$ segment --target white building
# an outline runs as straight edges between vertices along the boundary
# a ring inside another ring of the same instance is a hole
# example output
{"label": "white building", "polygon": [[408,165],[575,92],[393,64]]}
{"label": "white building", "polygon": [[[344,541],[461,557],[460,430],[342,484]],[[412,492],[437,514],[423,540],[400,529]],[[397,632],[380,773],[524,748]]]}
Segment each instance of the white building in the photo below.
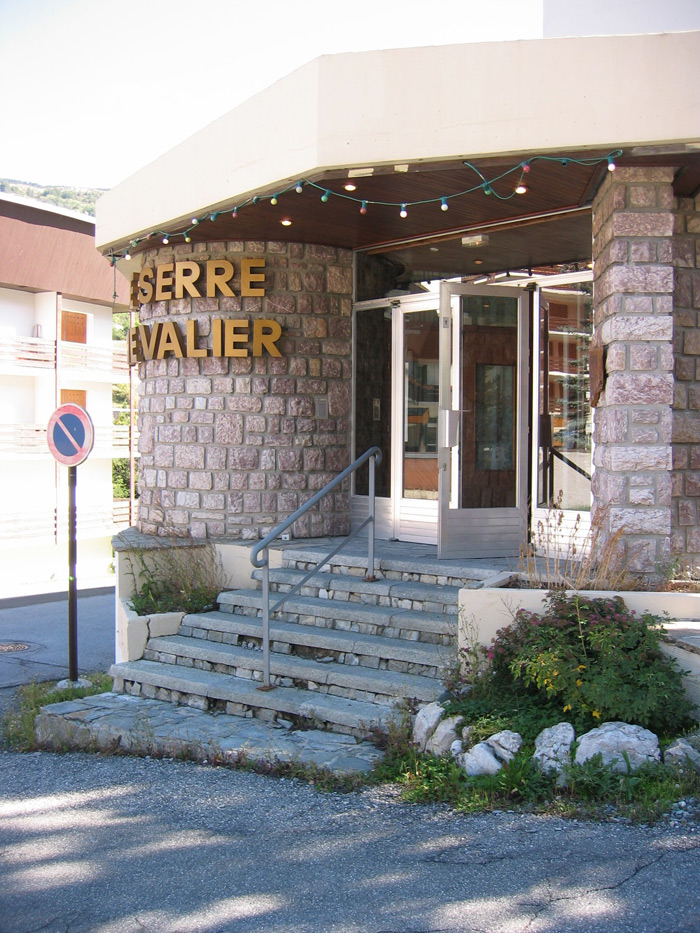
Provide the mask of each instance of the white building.
{"label": "white building", "polygon": [[47,447],[46,430],[51,413],[63,402],[75,402],[88,410],[95,427],[94,450],[77,471],[78,586],[108,576],[112,558],[111,539],[118,525],[129,525],[128,501],[115,522],[112,488],[112,458],[129,456],[129,425],[113,426],[112,385],[129,381],[124,344],[112,340],[112,312],[126,310],[128,284],[94,248],[94,222],[84,215],[4,194],[0,196],[0,485],[3,505],[0,511],[0,598],[18,594],[30,585],[59,590],[67,587],[67,517],[68,511],[67,468],[57,464]]}

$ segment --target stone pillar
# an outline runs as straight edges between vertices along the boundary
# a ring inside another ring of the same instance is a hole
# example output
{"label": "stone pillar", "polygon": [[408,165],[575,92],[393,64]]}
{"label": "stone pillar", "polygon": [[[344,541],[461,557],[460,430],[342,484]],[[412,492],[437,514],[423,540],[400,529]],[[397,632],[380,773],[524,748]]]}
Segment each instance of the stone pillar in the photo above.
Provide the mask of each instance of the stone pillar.
{"label": "stone pillar", "polygon": [[673,409],[673,474],[672,553],[682,567],[700,567],[700,211],[700,197],[694,199],[678,199],[674,243],[675,286],[674,291],[674,325],[675,387]]}
{"label": "stone pillar", "polygon": [[595,412],[593,496],[593,519],[600,530],[599,543],[618,541],[617,549],[628,570],[652,581],[670,561],[673,370],[673,304],[674,276],[672,242],[674,226],[672,182],[673,168],[619,168],[605,178],[593,206],[594,310],[594,345],[605,348],[606,384]]}
{"label": "stone pillar", "polygon": [[[208,356],[178,358],[173,354],[139,363],[140,494],[138,528],[143,533],[164,536],[189,533],[195,538],[258,539],[294,511],[349,464],[351,433],[351,376],[352,252],[329,247],[280,242],[214,242],[162,247],[146,252],[143,263],[152,267],[184,261],[229,260],[236,271],[231,296],[172,298],[141,305],[140,319],[143,324],[174,321],[182,334],[188,321],[196,321],[199,348],[207,348]],[[213,356],[213,318],[268,319],[281,324],[280,355]],[[295,538],[346,534],[349,529],[349,491],[337,490],[293,527]],[[244,257],[265,257],[265,296],[241,297],[240,260]]]}

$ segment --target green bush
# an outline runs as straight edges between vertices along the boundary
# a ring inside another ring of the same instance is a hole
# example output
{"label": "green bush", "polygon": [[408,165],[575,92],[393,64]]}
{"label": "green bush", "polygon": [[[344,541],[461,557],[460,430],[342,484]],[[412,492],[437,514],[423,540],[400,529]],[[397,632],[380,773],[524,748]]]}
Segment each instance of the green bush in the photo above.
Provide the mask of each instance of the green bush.
{"label": "green bush", "polygon": [[536,693],[557,704],[561,717],[572,722],[579,733],[607,720],[622,720],[641,725],[661,734],[677,733],[686,723],[691,706],[684,693],[680,672],[673,661],[659,651],[664,629],[659,619],[648,614],[639,617],[627,607],[622,598],[593,599],[550,592],[542,615],[520,610],[511,625],[499,631],[489,650],[493,680],[501,689],[516,693]]}

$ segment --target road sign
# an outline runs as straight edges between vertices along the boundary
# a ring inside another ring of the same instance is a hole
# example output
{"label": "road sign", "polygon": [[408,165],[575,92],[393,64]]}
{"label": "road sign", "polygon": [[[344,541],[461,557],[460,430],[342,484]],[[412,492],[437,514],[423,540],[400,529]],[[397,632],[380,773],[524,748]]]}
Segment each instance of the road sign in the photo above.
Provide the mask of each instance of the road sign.
{"label": "road sign", "polygon": [[49,448],[55,459],[60,463],[67,466],[76,466],[80,464],[87,458],[93,447],[94,439],[94,430],[92,421],[88,413],[81,407],[72,403],[67,403],[60,406],[52,415],[48,423],[47,438]]}

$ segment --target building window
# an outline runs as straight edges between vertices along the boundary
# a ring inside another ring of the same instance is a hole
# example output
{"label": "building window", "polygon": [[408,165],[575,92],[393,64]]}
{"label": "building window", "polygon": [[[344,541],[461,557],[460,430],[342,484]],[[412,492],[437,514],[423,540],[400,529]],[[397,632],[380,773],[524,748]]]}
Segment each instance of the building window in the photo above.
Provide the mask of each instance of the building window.
{"label": "building window", "polygon": [[85,409],[87,408],[86,398],[87,394],[85,390],[81,390],[61,389],[60,394],[60,403],[61,405],[70,403],[75,404]]}
{"label": "building window", "polygon": [[64,341],[86,344],[87,340],[87,316],[85,313],[62,310],[61,321],[61,339]]}
{"label": "building window", "polygon": [[589,350],[592,333],[592,286],[588,281],[567,286],[542,289],[540,295],[539,459],[537,504],[542,507],[555,503],[564,510],[590,511],[590,481],[592,469],[592,411],[590,403]]}

